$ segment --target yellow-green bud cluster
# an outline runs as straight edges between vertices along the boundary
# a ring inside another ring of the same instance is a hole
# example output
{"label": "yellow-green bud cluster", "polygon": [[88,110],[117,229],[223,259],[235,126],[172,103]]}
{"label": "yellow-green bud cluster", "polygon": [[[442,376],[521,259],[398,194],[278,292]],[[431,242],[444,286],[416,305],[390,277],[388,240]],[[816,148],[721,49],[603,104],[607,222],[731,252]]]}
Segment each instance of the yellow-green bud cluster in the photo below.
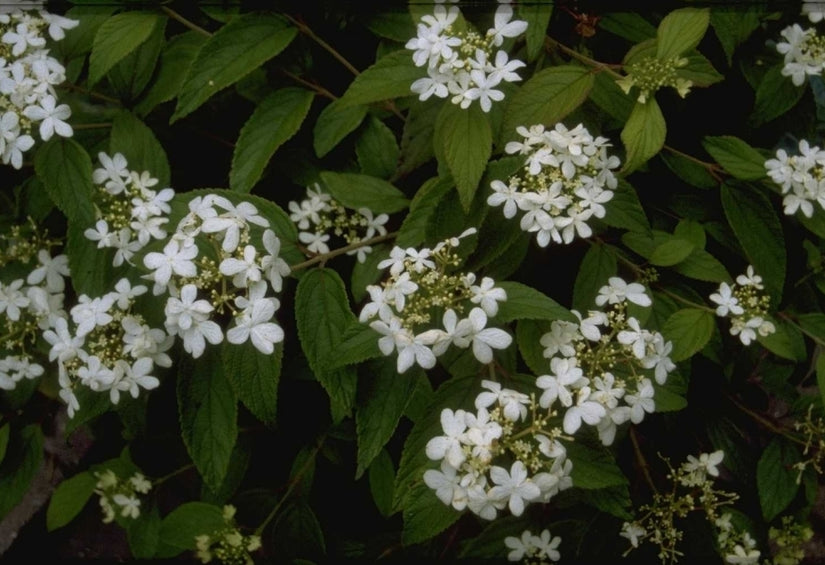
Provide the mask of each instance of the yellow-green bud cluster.
{"label": "yellow-green bud cluster", "polygon": [[639,89],[638,102],[644,104],[661,88],[670,87],[676,89],[679,95],[684,98],[689,92],[693,85],[692,81],[679,76],[678,70],[688,64],[688,60],[683,57],[673,57],[666,59],[661,59],[654,57],[645,57],[626,66],[625,70],[627,75],[623,78],[616,81],[625,94],[629,94],[634,85]]}
{"label": "yellow-green bud cluster", "polygon": [[98,479],[94,492],[100,496],[99,502],[103,513],[103,523],[109,523],[118,518],[137,519],[140,514],[141,501],[138,495],[145,495],[151,490],[152,484],[141,472],[136,472],[126,479],[120,478],[111,468],[101,472],[97,472],[93,475]]}
{"label": "yellow-green bud cluster", "polygon": [[196,556],[204,563],[208,563],[214,560],[224,565],[252,565],[254,562],[250,554],[261,547],[260,537],[256,535],[243,535],[237,527],[234,520],[235,508],[228,504],[223,510],[223,516],[226,524],[224,528],[207,534],[203,534],[195,536],[196,546]]}
{"label": "yellow-green bud cluster", "polygon": [[798,565],[805,557],[804,545],[812,539],[813,531],[809,525],[796,522],[792,516],[783,516],[780,528],[771,527],[768,534],[773,555],[772,565]]}

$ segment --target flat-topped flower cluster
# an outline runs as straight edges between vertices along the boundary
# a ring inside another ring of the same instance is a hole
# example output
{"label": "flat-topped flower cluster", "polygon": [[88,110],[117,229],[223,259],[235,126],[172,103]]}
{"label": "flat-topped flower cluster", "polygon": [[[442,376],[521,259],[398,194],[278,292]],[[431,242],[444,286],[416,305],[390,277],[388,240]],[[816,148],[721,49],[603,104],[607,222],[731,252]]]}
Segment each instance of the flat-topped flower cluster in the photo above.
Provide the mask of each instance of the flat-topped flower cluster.
{"label": "flat-topped flower cluster", "polygon": [[427,76],[412,82],[411,89],[423,101],[434,95],[439,98],[450,98],[452,103],[466,110],[476,99],[484,112],[489,112],[493,101],[502,101],[506,94],[498,88],[503,82],[514,82],[522,79],[515,71],[526,65],[520,60],[510,59],[506,51],[499,49],[507,38],[517,37],[527,29],[527,22],[513,19],[513,10],[509,4],[500,4],[495,13],[493,26],[482,35],[463,19],[458,7],[438,4],[434,7],[432,15],[425,15],[417,25],[417,35],[406,43],[406,48],[414,51],[412,58],[417,67],[427,67]]}
{"label": "flat-topped flower cluster", "polygon": [[765,164],[768,176],[781,188],[785,215],[792,215],[799,211],[806,217],[812,217],[814,210],[814,203],[818,203],[820,207],[825,208],[825,160],[825,151],[818,146],[812,146],[804,139],[799,141],[798,154],[790,155],[783,149],[777,149],[776,158],[767,160]]}
{"label": "flat-topped flower cluster", "polygon": [[[493,349],[504,349],[512,343],[512,336],[500,329],[487,327],[488,319],[497,315],[499,302],[506,300],[506,292],[495,285],[494,279],[485,276],[478,285],[475,273],[452,272],[461,263],[456,251],[462,238],[475,233],[476,229],[470,229],[458,236],[438,243],[435,247],[418,249],[394,247],[389,258],[377,264],[379,269],[389,268],[389,277],[382,285],[368,285],[367,290],[371,300],[363,307],[359,318],[362,323],[370,322],[370,327],[382,335],[378,342],[381,352],[388,356],[398,351],[397,370],[401,374],[415,364],[427,369],[434,367],[437,357],[445,352],[451,345],[464,349],[471,347],[476,358],[482,363],[492,362]],[[440,318],[444,328],[433,328]]]}
{"label": "flat-topped flower cluster", "polygon": [[492,193],[486,202],[492,206],[502,206],[505,218],[514,218],[519,211],[523,212],[520,222],[521,230],[535,234],[538,244],[544,248],[552,241],[559,243],[571,243],[577,235],[583,239],[593,234],[588,222],[592,217],[603,218],[606,213],[604,204],[612,199],[618,180],[613,172],[620,164],[619,157],[608,155],[607,150],[610,145],[607,139],[600,136],[595,138],[580,124],[569,130],[561,122],[552,129],[545,129],[544,125],[520,126],[516,131],[523,140],[510,142],[504,147],[507,153],[525,156],[524,166],[504,182],[498,179],[491,182]]}
{"label": "flat-topped flower cluster", "polygon": [[41,10],[35,13],[15,9],[10,12],[0,13],[0,157],[4,164],[10,164],[18,170],[22,167],[24,153],[34,146],[36,133],[45,142],[55,134],[64,137],[71,137],[74,131],[66,121],[72,112],[67,104],[58,104],[55,86],[65,81],[65,68],[58,60],[50,56],[46,44],[46,34],[54,40],[64,39],[64,30],[75,28],[80,22]]}
{"label": "flat-topped flower cluster", "polygon": [[97,479],[94,492],[99,495],[99,503],[104,514],[103,523],[113,522],[117,516],[130,519],[137,519],[140,515],[141,501],[139,495],[148,494],[152,487],[151,481],[147,480],[141,472],[134,472],[128,479],[121,478],[110,468],[94,474]]}
{"label": "flat-topped flower cluster", "polygon": [[[386,214],[375,215],[370,209],[363,207],[356,210],[348,209],[335,200],[332,196],[322,191],[321,187],[317,183],[307,189],[306,198],[299,203],[294,201],[289,203],[290,218],[299,229],[299,241],[306,245],[310,252],[322,254],[329,252],[328,244],[332,236],[340,238],[348,245],[356,244],[374,237],[386,235],[387,231],[385,225],[390,217]],[[367,254],[373,252],[369,245],[362,245],[348,252],[349,255],[356,255],[359,262],[364,263]]]}
{"label": "flat-topped flower cluster", "polygon": [[529,530],[525,530],[520,537],[509,536],[504,539],[505,546],[510,550],[507,557],[508,561],[515,562],[520,561],[530,565],[543,565],[561,560],[561,555],[557,548],[561,543],[561,537],[552,535],[549,530],[545,529],[539,535],[535,535]]}
{"label": "flat-topped flower cluster", "polygon": [[763,337],[774,333],[776,329],[774,325],[769,319],[770,297],[763,292],[764,288],[761,277],[755,273],[753,267],[749,264],[745,274],[739,275],[736,279],[736,283],[730,285],[725,282],[721,283],[716,293],[710,294],[710,299],[717,304],[716,312],[717,316],[731,318],[730,334],[738,337],[744,345],[748,345],[757,337],[757,333]]}
{"label": "flat-topped flower cluster", "polygon": [[[784,65],[781,71],[782,76],[790,77],[794,85],[799,86],[803,85],[807,76],[820,76],[825,68],[825,36],[820,35],[814,27],[804,29],[798,23],[787,27],[780,32],[784,40],[776,44],[777,51],[784,56]],[[813,22],[815,12],[811,12],[810,16]]]}

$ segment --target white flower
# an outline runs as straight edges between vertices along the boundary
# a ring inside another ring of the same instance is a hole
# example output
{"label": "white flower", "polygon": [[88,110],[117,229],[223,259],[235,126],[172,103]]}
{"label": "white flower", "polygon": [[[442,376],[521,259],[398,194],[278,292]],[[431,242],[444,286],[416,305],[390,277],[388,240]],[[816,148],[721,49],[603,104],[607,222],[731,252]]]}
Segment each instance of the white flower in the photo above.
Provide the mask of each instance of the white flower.
{"label": "white flower", "polygon": [[738,299],[733,294],[733,289],[726,283],[722,281],[717,292],[710,295],[710,299],[717,304],[716,315],[724,318],[729,313],[735,316],[743,315],[744,310],[739,303]]}
{"label": "white flower", "polygon": [[5,312],[7,317],[13,321],[20,320],[21,308],[25,309],[29,305],[30,301],[28,297],[21,292],[21,288],[23,284],[23,279],[17,279],[7,286],[0,282],[0,313]]}
{"label": "white flower", "polygon": [[598,306],[602,306],[606,303],[611,304],[615,304],[627,300],[644,307],[650,306],[652,302],[645,292],[645,287],[638,283],[627,283],[619,277],[609,277],[608,284],[600,288],[599,293],[595,301]]}
{"label": "white flower", "polygon": [[151,275],[157,286],[166,287],[173,273],[181,277],[194,277],[198,272],[193,260],[199,253],[197,246],[192,242],[188,244],[172,237],[164,248],[163,253],[151,252],[144,257],[144,265],[155,272]]}
{"label": "white flower", "polygon": [[432,470],[425,471],[423,478],[426,485],[430,488],[436,491],[436,495],[444,504],[451,505],[458,511],[462,511],[467,505],[467,492],[460,484],[460,479],[455,468],[448,464],[446,460],[442,463],[440,471]]}
{"label": "white flower", "polygon": [[512,7],[508,4],[501,4],[497,9],[494,18],[494,26],[488,32],[488,36],[493,37],[493,45],[498,46],[502,45],[504,38],[510,38],[519,36],[526,31],[528,24],[526,21],[516,20],[511,21],[513,14]]}
{"label": "white flower", "polygon": [[167,301],[165,309],[167,330],[170,334],[182,336],[184,343],[184,349],[196,359],[203,353],[205,346],[204,338],[212,344],[216,344],[222,342],[223,336],[220,326],[208,319],[209,314],[214,310],[213,306],[203,299],[197,300],[197,288],[192,284],[187,284],[181,289],[180,298],[170,297]]}
{"label": "white flower", "polygon": [[469,288],[472,294],[471,302],[480,306],[488,316],[495,316],[498,311],[498,302],[505,301],[507,297],[506,292],[501,288],[495,286],[495,281],[489,277],[484,277],[478,286],[474,285]]}
{"label": "white flower", "polygon": [[537,377],[536,386],[545,390],[540,399],[540,407],[549,408],[558,398],[562,405],[568,407],[572,405],[573,399],[568,387],[576,388],[585,383],[582,370],[575,365],[575,360],[571,360],[554,357],[551,361],[551,368],[553,375],[544,375]]}
{"label": "white flower", "polygon": [[500,329],[494,328],[485,328],[487,321],[487,316],[481,308],[473,308],[468,317],[472,327],[472,331],[470,334],[472,341],[473,352],[477,360],[482,363],[490,363],[493,358],[493,354],[492,349],[506,349],[512,342],[512,337],[506,332]]}
{"label": "white flower", "polygon": [[527,407],[530,401],[529,397],[525,394],[515,391],[507,389],[502,389],[501,384],[494,381],[486,380],[482,380],[482,387],[490,391],[480,393],[476,398],[475,403],[476,409],[487,408],[497,402],[503,408],[502,412],[507,419],[511,421],[525,420],[528,412]]}
{"label": "white flower", "polygon": [[237,259],[229,256],[220,263],[219,270],[223,275],[229,276],[233,276],[232,283],[238,288],[246,288],[252,282],[256,282],[261,280],[261,274],[260,267],[256,259],[257,251],[255,247],[251,245],[246,245],[243,250],[243,259]]}
{"label": "white flower", "polygon": [[79,337],[84,336],[91,332],[97,327],[109,324],[113,319],[109,312],[114,303],[114,295],[109,294],[92,299],[86,295],[79,296],[79,303],[71,309],[70,313],[76,325],[76,332]]}
{"label": "white flower", "polygon": [[153,367],[152,359],[148,357],[142,357],[134,362],[132,365],[124,364],[125,371],[123,376],[119,383],[123,390],[128,390],[133,398],[139,397],[139,389],[143,388],[147,390],[151,390],[159,386],[159,380],[155,377],[149,374]]}
{"label": "white flower", "polygon": [[269,254],[262,257],[261,262],[261,269],[269,280],[272,287],[275,292],[280,292],[282,289],[283,278],[289,275],[291,271],[289,265],[279,256],[281,243],[280,240],[272,230],[268,229],[264,231],[263,240],[264,247]]}
{"label": "white flower", "polygon": [[490,477],[495,486],[490,489],[488,496],[494,500],[507,500],[510,511],[515,516],[519,516],[523,513],[525,501],[529,502],[538,498],[541,494],[539,487],[529,480],[527,471],[522,461],[517,461],[512,464],[509,474],[503,467],[493,466],[490,470]]}
{"label": "white flower", "polygon": [[467,458],[462,449],[462,444],[466,428],[466,412],[459,409],[454,412],[448,408],[444,408],[440,416],[441,425],[445,435],[432,438],[426,445],[425,451],[428,458],[436,460],[443,460],[457,470]]}
{"label": "white flower", "polygon": [[718,450],[712,453],[701,453],[698,459],[691,455],[687,455],[687,462],[682,465],[683,469],[688,472],[693,472],[700,471],[714,477],[719,477],[719,471],[716,467],[721,463],[724,458],[724,450]]}
{"label": "white flower", "polygon": [[634,548],[638,547],[640,538],[644,537],[647,532],[644,528],[635,522],[624,522],[622,529],[619,535],[628,539]]}
{"label": "white flower", "polygon": [[41,138],[45,141],[49,140],[55,132],[61,137],[71,137],[73,133],[72,127],[62,120],[68,119],[71,115],[70,107],[66,104],[56,105],[56,101],[53,96],[47,95],[40,101],[40,105],[32,105],[25,108],[23,114],[32,121],[40,122],[39,131]]}
{"label": "white flower", "polygon": [[268,355],[274,352],[274,344],[283,341],[284,333],[280,326],[270,321],[273,317],[279,305],[277,299],[271,298],[263,298],[255,301],[236,318],[236,326],[227,331],[227,341],[234,344],[242,344],[249,338],[253,344],[260,352]]}
{"label": "white flower", "polygon": [[26,282],[31,285],[39,284],[45,280],[47,291],[54,293],[63,291],[65,286],[64,281],[64,277],[68,277],[70,273],[68,265],[68,256],[60,254],[54,257],[45,249],[38,250],[38,259],[40,266],[31,271],[27,278]]}
{"label": "white flower", "polygon": [[114,503],[121,507],[121,516],[136,519],[140,514],[140,500],[134,496],[128,496],[119,493],[114,495],[112,499]]}

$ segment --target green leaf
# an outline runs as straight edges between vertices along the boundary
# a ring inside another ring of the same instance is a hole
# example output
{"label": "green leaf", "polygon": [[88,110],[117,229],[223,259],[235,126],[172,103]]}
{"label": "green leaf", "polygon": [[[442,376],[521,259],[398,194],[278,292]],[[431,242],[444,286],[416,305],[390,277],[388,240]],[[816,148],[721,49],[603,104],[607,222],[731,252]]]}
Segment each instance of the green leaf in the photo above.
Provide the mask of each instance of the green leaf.
{"label": "green leaf", "polygon": [[251,449],[248,445],[252,442],[244,441],[248,438],[241,436],[234,447],[227,472],[219,488],[214,490],[204,483],[202,486],[200,495],[201,501],[213,504],[224,504],[230,499],[241,484],[248,470],[251,457]]}
{"label": "green leaf", "polygon": [[51,496],[47,510],[46,520],[47,530],[50,532],[66,525],[77,516],[86,504],[94,491],[97,481],[91,472],[85,471],[61,482],[56,488]]}
{"label": "green leaf", "polygon": [[178,405],[182,439],[193,462],[206,483],[213,489],[218,489],[226,473],[237,436],[237,406],[234,392],[226,377],[217,347],[207,347],[202,357],[194,361],[184,355],[180,361],[177,384]]}
{"label": "green leaf", "polygon": [[103,23],[96,32],[89,62],[89,82],[92,86],[98,82],[119,62],[135,50],[152,35],[155,27],[165,23],[165,18],[157,14],[133,11],[129,11],[114,15]]}
{"label": "green leaf", "polygon": [[617,485],[609,487],[583,491],[583,501],[597,509],[623,520],[632,520],[633,516],[629,511],[632,505],[627,485]]}
{"label": "green leaf", "polygon": [[91,51],[96,33],[101,25],[108,20],[117,7],[113,5],[107,7],[99,5],[95,6],[79,6],[75,5],[64,13],[65,17],[76,20],[80,23],[74,28],[66,31],[64,39],[50,44],[50,51],[51,55],[61,61],[68,61],[82,56],[85,64],[85,56]]}
{"label": "green leaf", "polygon": [[164,148],[157,139],[152,130],[133,114],[127,111],[122,111],[116,115],[113,121],[109,148],[110,154],[121,153],[127,160],[129,169],[139,172],[148,171],[153,177],[158,179],[160,188],[169,186],[171,178],[170,168]]}
{"label": "green leaf", "polygon": [[404,175],[424,164],[434,157],[433,137],[436,120],[443,104],[438,100],[431,99],[425,102],[412,105],[407,115],[404,123],[398,160],[397,175]]}
{"label": "green leaf", "polygon": [[624,124],[630,115],[634,106],[634,99],[623,92],[614,79],[607,73],[602,72],[596,74],[593,86],[589,94],[590,99],[598,106],[616,120]]}
{"label": "green leaf", "polygon": [[363,404],[356,411],[356,429],[358,441],[357,467],[355,477],[358,480],[392,436],[416,386],[420,371],[409,371],[403,374],[397,373],[394,361],[385,359],[369,372],[375,376],[366,387]]}
{"label": "green leaf", "polygon": [[0,466],[0,520],[22,500],[39,469],[43,458],[43,435],[39,425],[33,424],[22,429],[19,434],[11,436],[6,456]]}
{"label": "green leaf", "polygon": [[692,252],[684,259],[673,267],[675,271],[685,276],[698,280],[713,282],[730,282],[731,278],[725,266],[711,254],[704,250],[699,248],[694,248]]}
{"label": "green leaf", "polygon": [[398,165],[399,157],[399,150],[395,135],[381,120],[371,116],[358,139],[355,149],[360,168],[363,174],[385,179],[392,177]]}
{"label": "green leaf", "polygon": [[664,60],[681,55],[695,48],[704,36],[710,21],[710,11],[706,8],[682,8],[669,13],[660,23],[657,30],[657,58]]}
{"label": "green leaf", "polygon": [[814,336],[821,341],[825,341],[825,314],[819,313],[807,313],[798,315],[796,319],[800,327],[806,332]]}
{"label": "green leaf", "polygon": [[689,241],[695,248],[704,249],[706,242],[706,234],[701,224],[695,220],[687,219],[681,219],[674,230],[674,236]]}
{"label": "green leaf", "polygon": [[704,189],[715,188],[719,183],[710,173],[707,168],[678,154],[666,152],[661,152],[660,156],[670,170],[683,181],[692,186]]}
{"label": "green leaf", "polygon": [[342,338],[336,349],[334,357],[329,360],[329,369],[335,369],[348,365],[360,363],[366,360],[382,356],[377,344],[378,338],[375,331],[367,325],[361,323],[356,320],[344,332]]}
{"label": "green leaf", "polygon": [[528,23],[525,33],[525,37],[527,49],[527,61],[531,62],[535,60],[544,48],[547,29],[552,15],[553,7],[553,3],[540,3],[518,4],[518,18]]}
{"label": "green leaf", "polygon": [[250,192],[252,188],[260,179],[266,166],[277,149],[297,133],[310,109],[314,96],[311,91],[298,88],[285,88],[273,92],[258,104],[256,108],[241,130],[233,154],[229,180],[231,189],[238,192]]}
{"label": "green leaf", "polygon": [[421,482],[412,487],[409,493],[410,504],[404,506],[403,517],[404,522],[401,539],[403,545],[407,546],[425,541],[440,533],[457,521],[461,514],[437,498],[434,491]]}
{"label": "green leaf", "polygon": [[362,72],[354,79],[340,100],[342,105],[346,106],[367,104],[384,100],[413,95],[410,86],[415,80],[426,76],[426,70],[415,66],[412,59],[412,55],[407,49],[400,49],[384,56]]}
{"label": "green leaf", "polygon": [[596,449],[588,447],[582,443],[568,442],[565,446],[568,458],[572,461],[573,465],[571,475],[574,487],[585,489],[599,489],[627,484],[628,480],[617,465],[612,455],[605,449]]}
{"label": "green leaf", "polygon": [[[304,556],[320,560],[326,552],[325,543],[323,532],[317,518],[308,503],[301,500],[288,505],[278,516],[273,527],[273,547],[279,548],[279,557],[291,557]],[[295,563],[295,560],[284,560],[289,563]]]}
{"label": "green leaf", "polygon": [[681,262],[685,259],[696,249],[691,242],[681,238],[673,236],[667,239],[655,247],[652,251],[649,258],[650,263],[657,266],[672,266]]}
{"label": "green leaf", "polygon": [[608,226],[639,232],[646,232],[650,230],[650,225],[638,197],[635,188],[623,180],[619,180],[617,187],[614,192],[612,199],[606,204],[606,214],[603,220]]}
{"label": "green leaf", "polygon": [[416,193],[410,203],[409,211],[403,222],[396,240],[396,245],[403,247],[415,247],[423,243],[427,238],[428,225],[436,212],[442,199],[454,186],[451,179],[446,179],[439,177],[435,177],[426,181]]}
{"label": "green leaf", "polygon": [[160,24],[155,25],[149,37],[133,51],[121,60],[108,72],[107,79],[110,86],[120,99],[128,103],[132,102],[142,93],[153,76],[158,58],[165,42],[165,35],[166,19],[162,19]]}
{"label": "green leaf", "polygon": [[144,116],[158,105],[174,98],[179,94],[189,68],[200,50],[207,41],[205,36],[195,31],[191,31],[171,37],[160,55],[156,77],[147,91],[134,109],[137,114]]}
{"label": "green leaf", "polygon": [[520,354],[531,371],[537,375],[546,374],[550,368],[549,360],[543,356],[544,347],[540,343],[541,337],[551,329],[551,324],[546,321],[527,320],[519,320],[516,327],[516,338]]}
{"label": "green leaf", "polygon": [[784,65],[780,63],[770,68],[759,81],[756,91],[756,97],[751,118],[755,126],[772,120],[782,115],[796,105],[805,93],[805,88],[801,86],[795,86],[789,77],[784,76],[780,73]]}
{"label": "green leaf", "polygon": [[691,81],[695,87],[706,87],[721,81],[726,77],[715,70],[711,62],[697,51],[694,51],[686,56],[687,64],[677,69],[675,73],[676,77],[685,79]]}
{"label": "green leaf", "polygon": [[355,106],[344,106],[340,99],[332,102],[322,110],[315,124],[313,131],[314,138],[313,145],[316,154],[319,158],[324,156],[341,142],[345,137],[359,126],[366,115],[367,107],[363,105]]}
{"label": "green leaf", "polygon": [[523,84],[507,106],[501,130],[504,142],[515,138],[517,127],[538,124],[554,125],[582,104],[587,97],[594,83],[594,73],[583,67],[572,65],[560,65],[541,70]]}
{"label": "green leaf", "polygon": [[5,423],[0,429],[0,465],[5,457],[9,443],[11,427],[9,423]]}
{"label": "green leaf", "polygon": [[81,223],[86,227],[90,227],[94,224],[95,214],[92,202],[92,165],[90,157],[84,148],[72,139],[54,137],[37,149],[34,160],[36,174],[42,181],[51,199],[69,220]]}
{"label": "green leaf", "polygon": [[269,425],[274,425],[276,422],[278,387],[281,371],[283,351],[283,343],[276,344],[274,354],[267,355],[257,350],[251,342],[249,341],[239,345],[224,343],[222,357],[225,373],[234,390],[237,397],[256,418]]}
{"label": "green leaf", "polygon": [[736,178],[743,180],[758,180],[766,178],[765,158],[756,150],[739,138],[732,136],[706,136],[703,140],[703,147],[726,171]]}
{"label": "green leaf", "polygon": [[763,516],[768,523],[772,520],[787,507],[794,498],[799,488],[796,478],[797,474],[791,465],[800,461],[800,455],[794,446],[778,438],[774,438],[763,452],[757,464],[757,487]]}
{"label": "green leaf", "polygon": [[173,122],[193,112],[213,95],[224,88],[233,84],[285,49],[297,34],[297,29],[288,26],[282,17],[272,14],[250,13],[234,18],[214,34],[199,51],[191,65],[181,88],[176,109],[170,121]]}
{"label": "green leaf", "polygon": [[702,349],[707,344],[711,337],[715,326],[713,314],[707,311],[695,308],[686,308],[676,312],[667,319],[662,332],[667,339],[673,342],[673,349],[670,358],[675,362],[685,360]]}
{"label": "green leaf", "polygon": [[155,557],[162,558],[172,557],[186,550],[192,550],[196,549],[195,537],[199,535],[209,535],[222,529],[226,526],[221,509],[217,506],[200,502],[188,502],[179,506],[167,515],[162,521],[159,536],[161,544],[167,546],[164,553],[160,553]]}
{"label": "green leaf", "polygon": [[375,458],[369,468],[368,473],[368,479],[372,496],[377,507],[382,516],[389,517],[393,512],[392,502],[395,477],[395,471],[392,459],[386,449],[382,449]]}
{"label": "green leaf", "polygon": [[529,286],[513,281],[505,281],[497,283],[498,287],[504,289],[507,295],[507,300],[499,303],[499,311],[493,319],[496,324],[509,322],[513,320],[527,319],[548,320],[560,320],[575,321],[576,319],[571,312],[539,291]]}
{"label": "green leaf", "polygon": [[664,412],[674,412],[684,409],[687,405],[687,400],[683,395],[686,391],[685,387],[681,387],[676,391],[677,387],[672,384],[674,379],[672,375],[664,386],[655,382],[653,383],[654,391],[655,412],[659,413]]}
{"label": "green leaf", "polygon": [[734,11],[723,6],[718,9],[711,10],[710,23],[722,46],[726,56],[728,65],[731,65],[734,51],[740,45],[760,26],[760,14],[761,10],[760,6],[746,4],[738,7]]}
{"label": "green leaf", "polygon": [[594,302],[600,288],[607,283],[608,278],[616,275],[618,271],[616,255],[612,247],[602,244],[595,244],[590,246],[580,265],[573,288],[573,297],[572,301],[574,308],[581,312],[586,312],[594,306]]}
{"label": "green leaf", "polygon": [[626,174],[635,170],[660,151],[664,144],[666,133],[666,124],[658,104],[655,99],[651,98],[645,103],[636,103],[621,133],[621,138],[625,146],[627,154],[625,163],[622,172]]}
{"label": "green leaf", "polygon": [[135,519],[129,521],[126,529],[129,546],[133,556],[138,559],[151,559],[157,550],[160,539],[161,521],[160,515],[156,505],[152,504],[150,509],[142,508],[139,516]]}
{"label": "green leaf", "polygon": [[775,332],[767,336],[762,336],[757,334],[757,341],[762,345],[777,356],[797,362],[803,362],[808,358],[804,338],[801,332],[795,325],[780,318],[772,320],[776,328]]}
{"label": "green leaf", "polygon": [[390,10],[386,11],[380,10],[376,10],[374,14],[364,14],[367,18],[364,25],[377,35],[386,38],[399,42],[404,43],[414,36],[416,32],[415,26],[408,11],[404,10]]}
{"label": "green leaf", "polygon": [[401,191],[386,181],[372,176],[350,173],[340,173],[329,171],[320,172],[321,182],[334,199],[344,206],[351,209],[368,208],[376,213],[393,213],[405,209],[410,202]]}
{"label": "green leaf", "polygon": [[334,419],[338,420],[349,414],[354,403],[356,374],[353,370],[345,369],[330,370],[345,331],[356,319],[350,310],[343,281],[335,271],[324,268],[308,271],[298,283],[295,296],[295,311],[299,340],[312,370],[329,395]]}
{"label": "green leaf", "polygon": [[780,302],[785,279],[786,259],[785,241],[781,224],[769,199],[763,194],[755,190],[734,187],[724,183],[721,188],[721,200],[726,218],[755,271],[764,278],[766,287],[775,305]]}
{"label": "green leaf", "polygon": [[632,12],[611,12],[604,15],[599,21],[599,27],[631,42],[639,43],[657,36],[657,29],[639,14]]}
{"label": "green leaf", "polygon": [[444,104],[436,123],[434,143],[440,143],[444,151],[444,157],[457,187],[463,209],[469,211],[479,183],[483,175],[492,151],[492,132],[488,117],[477,104],[465,110],[453,104]]}

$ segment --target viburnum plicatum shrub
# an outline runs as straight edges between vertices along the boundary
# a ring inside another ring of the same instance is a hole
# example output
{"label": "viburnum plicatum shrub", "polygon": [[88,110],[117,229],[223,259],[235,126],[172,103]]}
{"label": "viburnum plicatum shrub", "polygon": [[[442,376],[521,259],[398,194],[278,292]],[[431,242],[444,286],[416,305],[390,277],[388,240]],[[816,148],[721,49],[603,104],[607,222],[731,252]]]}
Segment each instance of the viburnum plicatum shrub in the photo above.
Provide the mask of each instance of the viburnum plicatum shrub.
{"label": "viburnum plicatum shrub", "polygon": [[33,2],[0,7],[0,459],[0,555],[10,562],[189,560],[210,563],[434,562],[795,564],[815,562],[822,551],[822,479],[825,466],[825,95],[822,4],[697,4],[640,8],[570,3],[463,1],[370,6],[348,3],[248,5],[56,5]]}

